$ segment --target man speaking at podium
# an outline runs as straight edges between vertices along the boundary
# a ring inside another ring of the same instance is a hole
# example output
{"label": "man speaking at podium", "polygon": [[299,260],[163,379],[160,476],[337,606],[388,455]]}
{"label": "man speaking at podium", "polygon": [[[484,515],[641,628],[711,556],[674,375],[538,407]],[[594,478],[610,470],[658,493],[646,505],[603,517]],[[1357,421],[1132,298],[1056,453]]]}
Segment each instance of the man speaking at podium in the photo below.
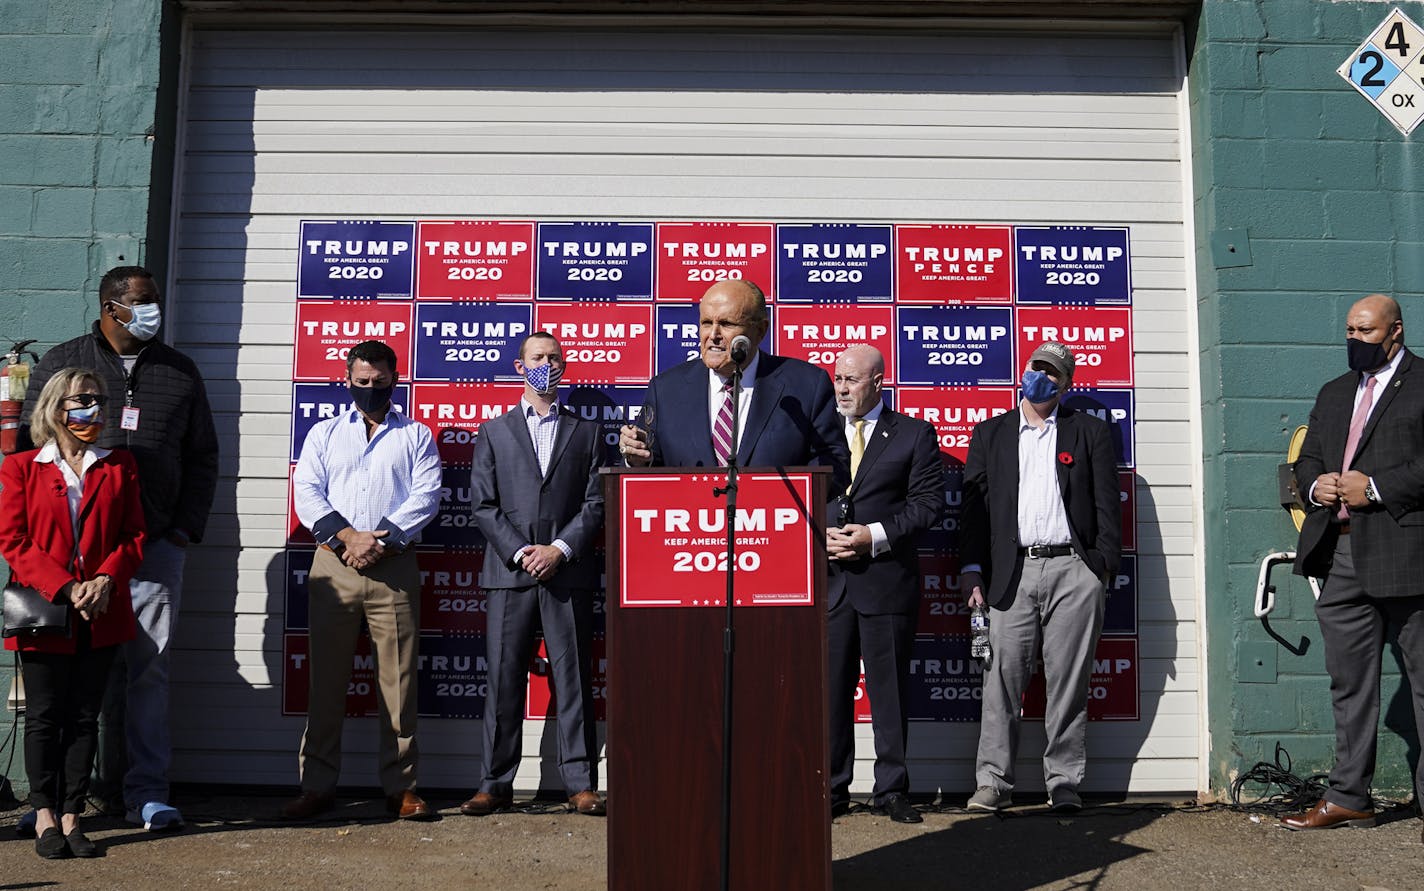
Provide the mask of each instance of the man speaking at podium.
{"label": "man speaking at podium", "polygon": [[732,438],[732,373],[739,365],[742,369],[742,386],[738,407],[737,463],[744,467],[831,466],[834,472],[833,492],[842,491],[848,479],[848,451],[830,380],[824,371],[799,359],[775,356],[757,349],[769,327],[765,298],[759,287],[748,280],[718,282],[706,291],[699,303],[701,361],[691,360],[657,375],[650,383],[639,424],[621,427],[619,449],[629,466],[726,467]]}

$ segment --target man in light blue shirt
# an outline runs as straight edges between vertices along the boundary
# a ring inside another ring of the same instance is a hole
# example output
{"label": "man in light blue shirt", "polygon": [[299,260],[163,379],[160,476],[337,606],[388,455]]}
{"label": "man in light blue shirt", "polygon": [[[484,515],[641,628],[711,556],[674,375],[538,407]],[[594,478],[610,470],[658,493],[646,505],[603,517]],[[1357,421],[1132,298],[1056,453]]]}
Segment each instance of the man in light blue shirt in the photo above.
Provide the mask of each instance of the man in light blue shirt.
{"label": "man in light blue shirt", "polygon": [[347,362],[352,408],[315,426],[306,438],[294,477],[294,497],[297,516],[319,543],[308,580],[310,622],[308,719],[299,757],[302,794],[281,809],[284,819],[306,820],[332,807],[340,773],[341,737],[347,688],[363,617],[369,627],[379,706],[379,773],[389,812],[402,819],[430,819],[435,812],[416,794],[416,721],[420,574],[412,544],[438,510],[442,480],[439,456],[430,429],[392,408],[391,399],[397,379],[395,352],[384,343],[369,340],[350,349]]}

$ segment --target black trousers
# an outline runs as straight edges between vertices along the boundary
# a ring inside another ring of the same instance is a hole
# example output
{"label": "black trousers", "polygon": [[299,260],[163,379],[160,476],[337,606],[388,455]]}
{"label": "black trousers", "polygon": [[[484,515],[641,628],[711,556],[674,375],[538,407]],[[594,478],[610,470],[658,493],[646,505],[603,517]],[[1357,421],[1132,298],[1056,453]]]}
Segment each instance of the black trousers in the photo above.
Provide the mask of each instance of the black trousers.
{"label": "black trousers", "polygon": [[90,648],[84,640],[74,655],[22,651],[20,655],[26,700],[24,745],[27,777],[30,785],[30,804],[36,809],[59,809],[61,813],[83,813],[97,741],[97,723],[110,670],[116,651],[116,647]]}
{"label": "black trousers", "polygon": [[905,709],[909,688],[909,664],[918,616],[911,614],[861,614],[854,609],[848,596],[828,612],[830,755],[830,784],[832,805],[848,801],[854,766],[855,693],[863,660],[867,695],[870,701],[875,754],[872,803],[878,806],[892,793],[909,793],[909,781],[906,759],[907,718]]}

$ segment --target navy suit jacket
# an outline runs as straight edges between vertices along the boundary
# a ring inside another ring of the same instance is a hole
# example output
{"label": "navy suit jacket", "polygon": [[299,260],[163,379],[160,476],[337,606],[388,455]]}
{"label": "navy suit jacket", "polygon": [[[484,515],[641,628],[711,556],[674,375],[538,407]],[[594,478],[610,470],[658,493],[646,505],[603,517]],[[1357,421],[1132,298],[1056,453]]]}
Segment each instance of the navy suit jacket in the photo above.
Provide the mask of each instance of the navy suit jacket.
{"label": "navy suit jacket", "polygon": [[[1419,555],[1424,552],[1424,365],[1407,348],[1394,375],[1378,398],[1363,432],[1351,467],[1374,479],[1384,501],[1350,512],[1351,527],[1350,544],[1359,584],[1371,597],[1400,597],[1424,594],[1419,572]],[[1294,473],[1307,513],[1300,533],[1295,572],[1321,578],[1328,576],[1339,532],[1334,527],[1335,511],[1310,504],[1308,494],[1320,473],[1340,472],[1360,375],[1352,371],[1323,385],[1309,417],[1309,426]]]}
{"label": "navy suit jacket", "polygon": [[560,418],[547,474],[541,474],[527,426],[519,407],[481,425],[474,446],[471,482],[474,520],[487,541],[479,584],[487,588],[525,588],[536,584],[534,577],[512,563],[515,553],[529,544],[549,544],[561,538],[574,554],[546,584],[549,588],[590,589],[599,587],[602,565],[588,558],[603,524],[604,504],[599,473],[604,453],[601,426],[581,419],[560,406]]}
{"label": "navy suit jacket", "polygon": [[[783,467],[817,465],[833,467],[832,492],[842,491],[849,477],[849,455],[829,376],[821,369],[803,361],[761,352],[744,432],[737,448],[739,467]],[[660,374],[651,380],[643,409],[645,419],[651,411],[653,431],[652,466],[718,467],[712,444],[707,368],[700,359],[693,359]]]}
{"label": "navy suit jacket", "polygon": [[917,539],[939,519],[945,506],[943,468],[934,428],[926,422],[884,408],[877,421],[855,477],[846,495],[852,506],[852,522],[859,524],[882,523],[890,549],[874,558],[830,562],[828,605],[835,607],[847,596],[857,612],[864,614],[915,614],[920,597]]}
{"label": "navy suit jacket", "polygon": [[[1022,417],[1018,408],[978,424],[973,433],[965,466],[960,544],[961,566],[978,563],[982,565],[986,600],[993,606],[1017,588],[1022,565],[1018,536],[1018,427]],[[1058,426],[1055,467],[1069,525],[1072,549],[1096,575],[1116,574],[1121,556],[1121,495],[1109,425],[1099,418],[1060,405],[1057,414]]]}

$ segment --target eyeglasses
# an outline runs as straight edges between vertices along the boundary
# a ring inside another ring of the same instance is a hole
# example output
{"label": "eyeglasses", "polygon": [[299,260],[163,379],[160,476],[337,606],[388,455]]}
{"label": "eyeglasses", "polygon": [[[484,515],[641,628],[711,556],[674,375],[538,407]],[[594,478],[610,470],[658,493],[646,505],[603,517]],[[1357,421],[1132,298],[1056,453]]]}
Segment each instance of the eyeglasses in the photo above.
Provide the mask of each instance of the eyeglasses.
{"label": "eyeglasses", "polygon": [[85,393],[81,393],[64,397],[64,401],[76,403],[83,408],[88,408],[96,405],[102,407],[108,402],[107,397],[99,394]]}

